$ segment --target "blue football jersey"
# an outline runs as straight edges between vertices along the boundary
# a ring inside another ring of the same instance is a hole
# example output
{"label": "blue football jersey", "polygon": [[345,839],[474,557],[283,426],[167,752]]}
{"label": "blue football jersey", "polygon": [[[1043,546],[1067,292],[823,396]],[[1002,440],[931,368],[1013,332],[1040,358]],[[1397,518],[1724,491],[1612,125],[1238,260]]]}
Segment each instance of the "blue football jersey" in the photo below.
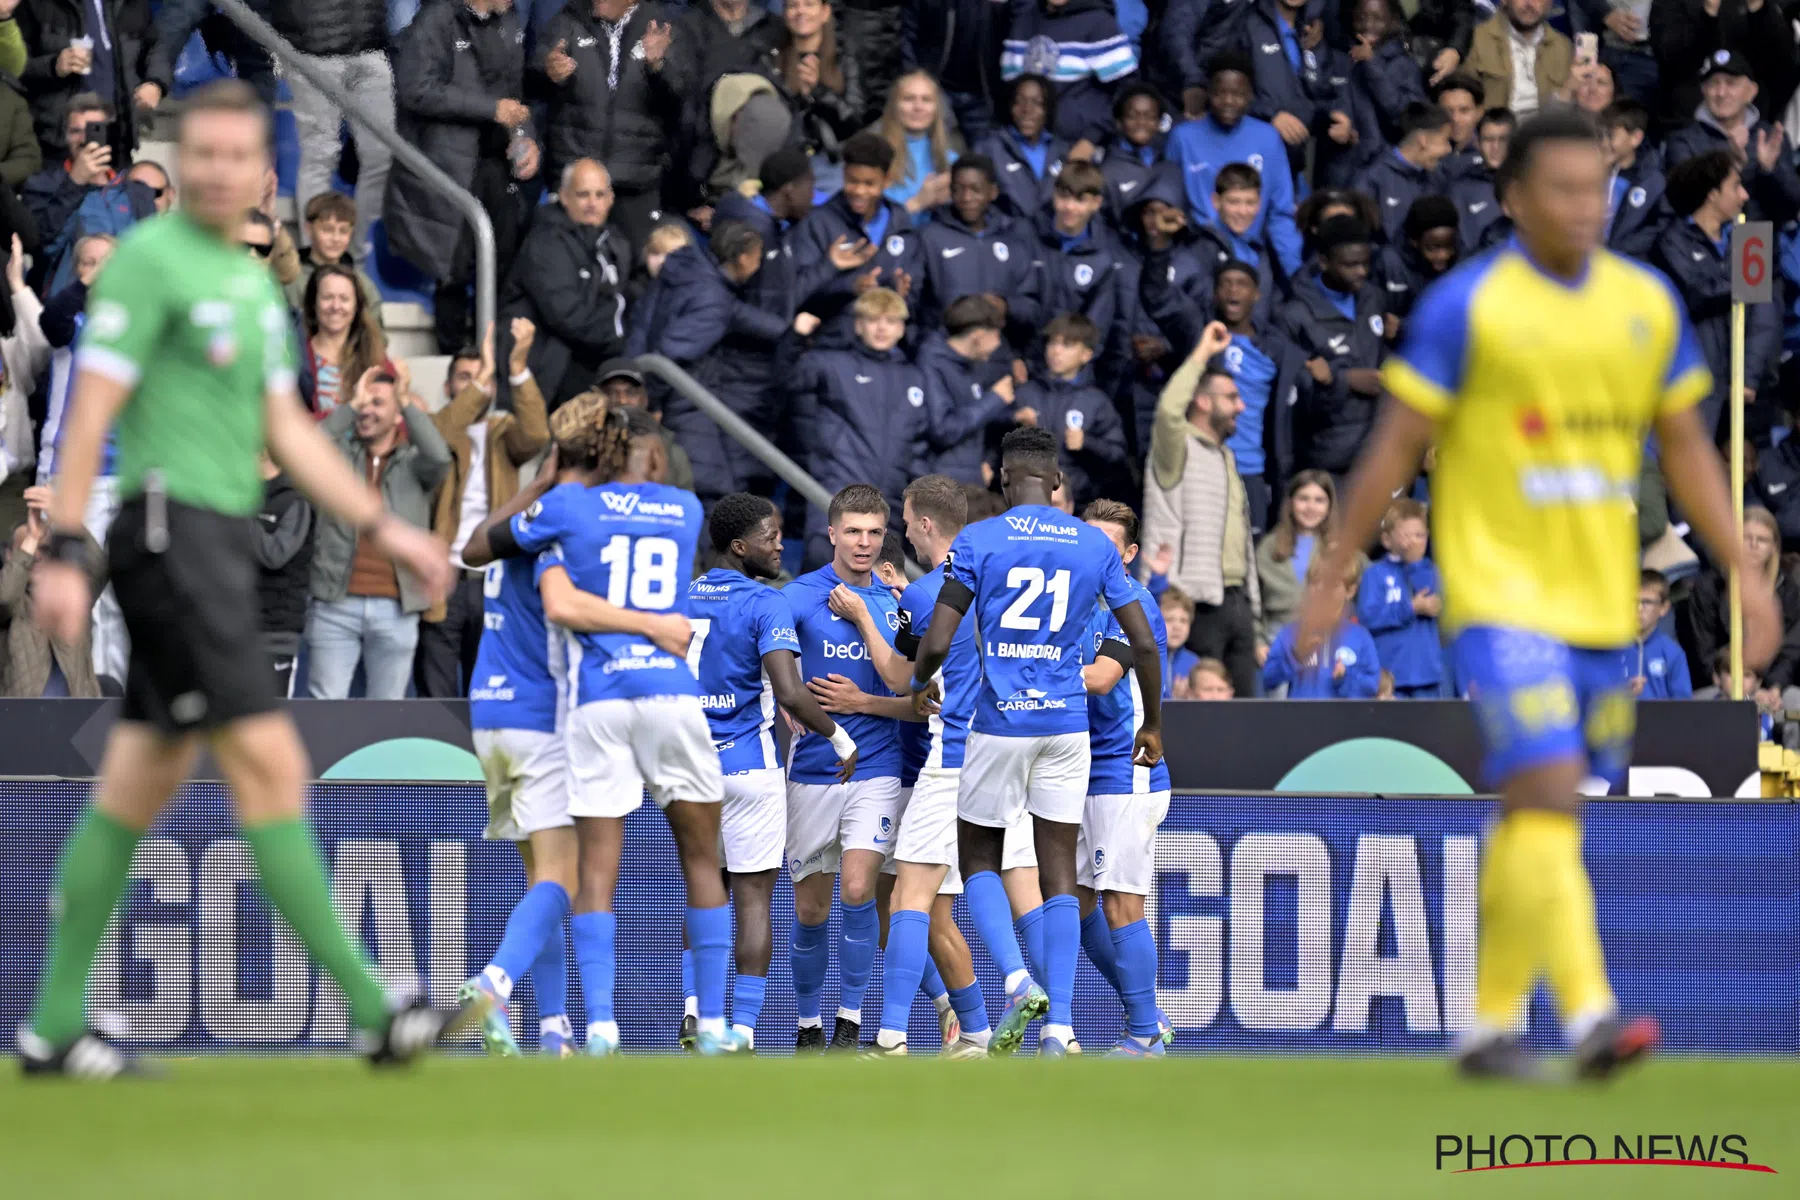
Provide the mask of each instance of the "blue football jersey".
{"label": "blue football jersey", "polygon": [[781,649],[800,655],[800,645],[787,601],[780,592],[737,571],[718,567],[689,585],[686,611],[694,631],[687,658],[698,679],[701,697],[724,774],[783,766],[773,731],[776,703],[770,682],[763,668],[763,656]]}
{"label": "blue football jersey", "polygon": [[[1107,693],[1088,696],[1091,745],[1090,795],[1105,796],[1167,791],[1172,786],[1165,759],[1148,768],[1132,763],[1134,742],[1144,717],[1142,689],[1134,669],[1128,667],[1124,677]],[[1101,647],[1109,641],[1128,646],[1128,640],[1112,611],[1097,604],[1090,619],[1087,663],[1095,660]],[[1129,582],[1139,594],[1139,604],[1148,619],[1160,653],[1166,655],[1167,631],[1157,602],[1135,578]]]}
{"label": "blue football jersey", "polygon": [[[925,765],[957,770],[962,766],[967,733],[981,682],[981,665],[972,618],[960,622],[938,676],[942,697],[940,710],[926,724],[931,740]],[[901,628],[895,644],[907,657],[915,657],[918,643],[930,626],[933,613],[946,576],[946,566],[940,566],[909,585],[901,597]]]}
{"label": "blue football jersey", "polygon": [[1001,736],[1038,737],[1088,730],[1086,695],[1081,672],[1087,635],[1087,616],[1098,602],[1117,609],[1136,598],[1112,541],[1098,530],[1050,506],[1023,505],[965,528],[953,544],[948,574],[975,597],[963,621],[974,620],[980,642],[983,679],[970,727],[976,732]]}
{"label": "blue football jersey", "polygon": [[[893,696],[879,676],[855,625],[832,614],[827,603],[830,592],[843,582],[830,564],[800,577],[782,590],[793,613],[801,647],[803,679],[823,678],[834,673],[846,677],[871,696]],[[832,715],[857,743],[858,759],[854,780],[900,776],[902,764],[897,720],[858,714]],[[807,734],[793,747],[789,778],[798,783],[827,784],[836,782],[837,756],[827,739]],[[899,626],[898,604],[888,587],[878,584],[855,588],[890,644]]]}
{"label": "blue football jersey", "polygon": [[[554,565],[565,567],[575,587],[624,608],[661,613],[683,611],[702,518],[701,504],[693,494],[661,484],[606,484],[591,488],[568,482],[554,488],[511,522],[513,538],[522,549],[539,552],[537,577]],[[574,703],[671,695],[699,695],[698,683],[687,662],[635,636],[611,633],[578,633],[571,640],[568,671],[575,684]]]}
{"label": "blue football jersey", "polygon": [[563,636],[547,627],[535,578],[534,562],[528,556],[490,563],[484,573],[483,627],[469,693],[471,726],[480,729],[518,729],[555,733],[566,706],[566,661]]}

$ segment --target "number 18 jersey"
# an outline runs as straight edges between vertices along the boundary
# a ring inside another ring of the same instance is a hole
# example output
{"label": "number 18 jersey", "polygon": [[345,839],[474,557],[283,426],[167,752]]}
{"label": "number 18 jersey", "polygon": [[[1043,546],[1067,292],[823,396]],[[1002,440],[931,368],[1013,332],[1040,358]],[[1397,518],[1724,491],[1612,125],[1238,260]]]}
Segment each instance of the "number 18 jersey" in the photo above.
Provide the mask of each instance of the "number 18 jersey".
{"label": "number 18 jersey", "polygon": [[[683,612],[702,518],[701,504],[693,494],[661,484],[605,484],[593,488],[566,482],[511,520],[512,535],[521,549],[540,552],[534,580],[555,565],[565,567],[575,587],[624,608],[655,613]],[[572,633],[568,668],[575,685],[575,706],[600,700],[700,694],[694,672],[684,658],[671,655],[636,635],[608,633]]]}
{"label": "number 18 jersey", "polygon": [[964,620],[974,620],[981,652],[982,682],[971,724],[973,732],[1010,737],[1042,737],[1089,730],[1087,703],[1082,671],[1089,616],[1097,603],[1114,610],[1136,599],[1116,549],[1104,533],[1050,506],[1024,505],[965,528],[952,546],[948,575],[975,598]]}

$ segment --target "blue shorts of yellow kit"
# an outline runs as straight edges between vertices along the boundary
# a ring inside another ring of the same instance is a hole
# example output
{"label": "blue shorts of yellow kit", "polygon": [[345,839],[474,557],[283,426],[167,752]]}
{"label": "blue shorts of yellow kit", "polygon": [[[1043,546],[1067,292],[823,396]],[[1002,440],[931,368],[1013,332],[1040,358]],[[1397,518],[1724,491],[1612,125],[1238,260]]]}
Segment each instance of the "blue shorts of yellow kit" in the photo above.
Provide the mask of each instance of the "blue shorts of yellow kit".
{"label": "blue shorts of yellow kit", "polygon": [[1536,632],[1495,626],[1475,626],[1464,629],[1452,641],[1456,677],[1474,703],[1484,745],[1482,785],[1499,791],[1516,774],[1572,756],[1586,760],[1589,774],[1606,781],[1610,793],[1617,793],[1626,780],[1635,725],[1635,700],[1626,674],[1622,649],[1578,648]]}

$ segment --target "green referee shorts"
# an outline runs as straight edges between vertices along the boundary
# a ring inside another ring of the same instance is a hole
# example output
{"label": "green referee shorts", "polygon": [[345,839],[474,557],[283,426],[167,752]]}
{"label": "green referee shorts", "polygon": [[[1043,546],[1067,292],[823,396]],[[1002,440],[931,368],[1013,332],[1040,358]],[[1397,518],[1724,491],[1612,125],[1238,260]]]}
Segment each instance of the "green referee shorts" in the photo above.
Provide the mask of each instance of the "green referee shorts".
{"label": "green referee shorts", "polygon": [[260,615],[254,518],[233,516],[163,500],[154,513],[142,495],[126,500],[109,530],[107,547],[110,578],[131,642],[122,716],[176,735],[208,730],[276,708],[277,700],[259,638]]}

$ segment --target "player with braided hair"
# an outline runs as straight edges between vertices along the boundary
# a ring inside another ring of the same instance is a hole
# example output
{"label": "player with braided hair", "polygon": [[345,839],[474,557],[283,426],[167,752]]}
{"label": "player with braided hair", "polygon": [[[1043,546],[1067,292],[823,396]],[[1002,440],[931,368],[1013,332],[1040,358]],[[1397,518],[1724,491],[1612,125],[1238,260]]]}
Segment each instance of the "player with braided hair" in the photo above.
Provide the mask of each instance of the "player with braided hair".
{"label": "player with braided hair", "polygon": [[557,484],[584,489],[601,481],[597,468],[607,408],[602,396],[580,397],[559,408],[550,421],[555,448],[536,480],[469,540],[464,559],[472,566],[485,565],[483,631],[470,699],[473,739],[486,778],[490,815],[484,838],[514,841],[524,859],[529,890],[511,913],[504,938],[487,967],[464,986],[465,998],[487,997],[490,1011],[483,1021],[484,1042],[492,1054],[519,1054],[506,1006],[519,977],[530,970],[539,1010],[539,1052],[558,1057],[573,1054],[574,1041],[567,1015],[567,969],[563,928],[577,880],[577,841],[567,801],[567,760],[563,730],[567,708],[565,639],[549,637],[547,620],[567,630],[632,634],[679,652],[687,640],[687,624],[679,615],[632,612],[575,588],[564,571],[553,571],[534,582],[534,559],[526,555],[493,562],[488,533],[539,502]]}
{"label": "player with braided hair", "polygon": [[[689,586],[686,609],[694,632],[687,658],[699,678],[701,698],[724,775],[725,799],[721,809],[722,853],[736,912],[736,979],[732,1009],[732,1030],[752,1045],[765,991],[772,952],[771,897],[784,854],[786,826],[785,756],[773,736],[776,703],[804,728],[831,742],[840,781],[855,771],[858,750],[848,731],[826,714],[801,679],[798,662],[801,649],[791,608],[783,593],[762,582],[780,575],[782,546],[780,513],[768,499],[738,492],[718,500],[710,516],[710,536],[717,558],[714,568]],[[690,1046],[697,1031],[696,1013],[682,1018],[682,1042]]]}
{"label": "player with braided hair", "polygon": [[681,613],[702,520],[701,505],[692,494],[663,484],[669,456],[656,421],[641,409],[612,409],[597,421],[583,409],[564,431],[570,452],[592,457],[597,485],[559,484],[507,522],[488,526],[488,542],[496,556],[536,555],[535,571],[548,606],[552,589],[585,590],[623,609],[680,624],[681,637],[645,639],[642,634],[572,631],[564,636],[575,694],[565,727],[570,785],[566,808],[575,825],[579,862],[571,928],[588,1018],[586,1053],[614,1054],[621,1038],[612,1010],[616,927],[613,905],[622,848],[623,818],[640,806],[646,788],[670,821],[688,888],[687,939],[693,950],[698,1012],[696,1050],[707,1055],[737,1052],[748,1045],[724,1023],[724,992],[731,931],[718,849],[723,781],[687,649],[687,623]]}

